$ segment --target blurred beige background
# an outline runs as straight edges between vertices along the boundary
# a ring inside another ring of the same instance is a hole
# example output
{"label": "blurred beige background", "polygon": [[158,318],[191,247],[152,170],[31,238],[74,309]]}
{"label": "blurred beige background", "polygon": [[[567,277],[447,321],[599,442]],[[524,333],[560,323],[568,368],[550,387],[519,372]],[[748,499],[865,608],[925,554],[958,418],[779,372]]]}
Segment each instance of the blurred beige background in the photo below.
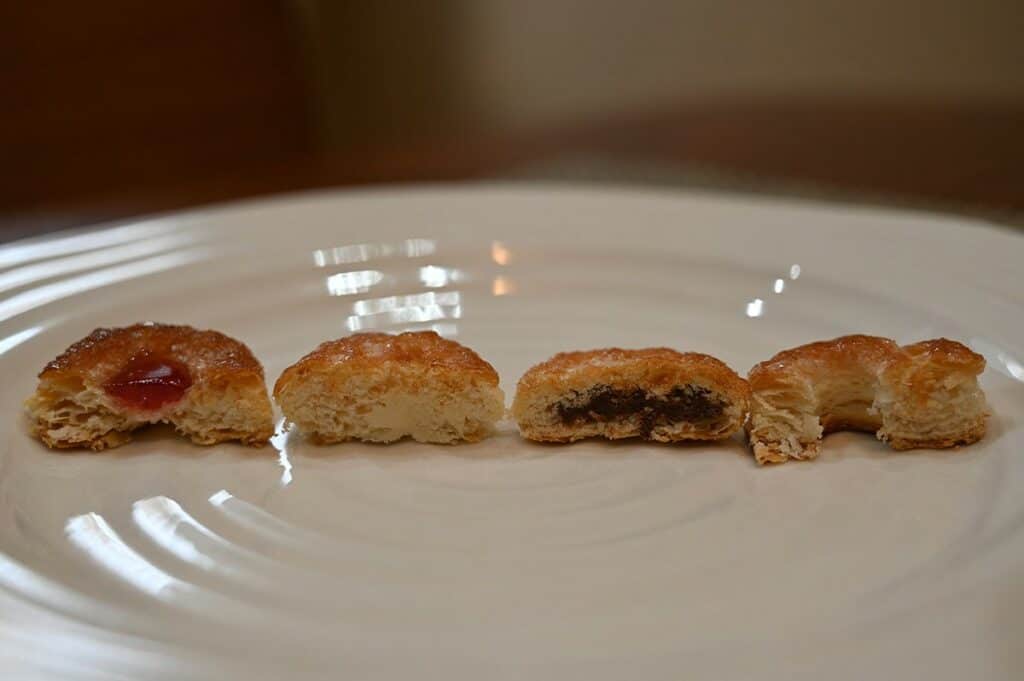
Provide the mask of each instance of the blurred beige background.
{"label": "blurred beige background", "polygon": [[0,237],[273,192],[382,183],[524,178],[695,186],[906,204],[1007,216],[1024,210],[1024,82],[1024,3],[1019,0],[818,0],[723,2],[704,0],[102,0],[87,3],[37,0],[0,4],[0,154],[7,170],[0,186]]}
{"label": "blurred beige background", "polygon": [[[309,40],[322,128],[332,144],[347,147],[368,134],[400,139],[448,129],[501,130],[537,129],[616,114],[711,100],[821,96],[1020,102],[1024,95],[1024,3],[1013,0],[930,0],[797,0],[733,2],[702,0],[440,0],[431,3],[385,0],[369,3],[300,0],[294,6]],[[397,113],[412,108],[418,114],[411,119]]]}

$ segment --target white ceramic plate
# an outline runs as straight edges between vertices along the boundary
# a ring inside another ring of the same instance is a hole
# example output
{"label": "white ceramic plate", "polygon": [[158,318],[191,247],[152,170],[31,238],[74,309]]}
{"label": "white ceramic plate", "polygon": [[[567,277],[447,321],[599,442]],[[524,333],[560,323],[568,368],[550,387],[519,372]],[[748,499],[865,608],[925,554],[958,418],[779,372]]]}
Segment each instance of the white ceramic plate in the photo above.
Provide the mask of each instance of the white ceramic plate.
{"label": "white ceramic plate", "polygon": [[[1024,289],[1024,238],[980,224],[922,215],[699,195],[576,189],[480,188],[297,196],[190,213],[0,247],[0,679],[752,679],[1018,679],[1024,677]],[[740,439],[717,445],[667,446],[637,442],[539,446],[526,443],[507,424],[498,436],[475,445],[311,446],[288,434],[261,451],[234,446],[198,448],[158,431],[110,453],[53,453],[29,438],[19,410],[44,362],[95,327],[147,319],[216,328],[246,341],[265,365],[269,379],[324,339],[366,329],[434,328],[471,346],[497,367],[509,398],[522,371],[557,351],[575,348],[666,345],[716,354],[741,372],[784,347],[851,332],[883,334],[904,342],[945,335],[968,343],[990,361],[982,380],[995,414],[984,442],[958,451],[893,453],[864,433],[829,436],[820,460],[758,469]]]}

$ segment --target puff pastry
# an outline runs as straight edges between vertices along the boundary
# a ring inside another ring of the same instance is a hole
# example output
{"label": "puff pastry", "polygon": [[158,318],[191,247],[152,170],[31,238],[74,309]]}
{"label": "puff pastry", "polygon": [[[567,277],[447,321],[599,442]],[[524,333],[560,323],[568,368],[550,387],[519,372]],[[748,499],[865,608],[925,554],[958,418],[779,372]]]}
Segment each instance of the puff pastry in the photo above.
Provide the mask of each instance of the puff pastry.
{"label": "puff pastry", "polygon": [[195,443],[206,445],[234,439],[249,445],[263,445],[273,433],[272,409],[267,393],[262,366],[244,344],[218,332],[181,326],[147,323],[121,328],[101,328],[72,345],[42,370],[35,394],[25,403],[34,435],[53,448],[87,447],[97,451],[129,442],[131,431],[148,424],[169,423]]}
{"label": "puff pastry", "polygon": [[813,343],[784,351],[751,369],[748,378],[752,392],[751,414],[746,428],[757,463],[779,463],[791,459],[813,459],[819,455],[823,434],[840,430],[871,431],[895,449],[942,448],[973,443],[984,436],[988,411],[985,396],[976,379],[985,367],[985,359],[958,342],[945,339],[930,340],[901,347],[890,339],[861,335],[854,335]]}
{"label": "puff pastry", "polygon": [[683,353],[667,348],[629,350],[612,348],[587,351],[561,353],[527,371],[519,382],[511,411],[523,437],[536,441],[568,442],[591,437],[614,439],[636,437],[665,442],[688,440],[713,440],[727,437],[741,428],[748,408],[749,390],[745,381],[717,358],[697,353]]}
{"label": "puff pastry", "polygon": [[363,333],[324,343],[284,371],[274,387],[274,396],[288,420],[318,442],[325,444],[354,439],[372,442],[391,442],[408,436],[420,442],[443,443],[480,440],[488,436],[504,413],[504,398],[495,369],[472,350],[431,331],[398,334]]}

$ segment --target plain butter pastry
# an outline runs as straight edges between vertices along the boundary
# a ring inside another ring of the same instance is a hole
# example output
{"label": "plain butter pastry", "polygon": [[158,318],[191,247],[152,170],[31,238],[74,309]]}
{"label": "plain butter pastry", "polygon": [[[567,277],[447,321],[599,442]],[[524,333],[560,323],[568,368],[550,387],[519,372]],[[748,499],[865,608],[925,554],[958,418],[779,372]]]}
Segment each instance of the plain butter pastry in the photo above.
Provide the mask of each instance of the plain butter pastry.
{"label": "plain butter pastry", "polygon": [[504,398],[495,369],[472,350],[431,331],[398,334],[364,333],[326,342],[283,372],[274,387],[274,396],[286,418],[315,440],[324,444],[354,439],[372,442],[391,442],[408,436],[420,442],[443,443],[480,440],[488,436],[504,413]]}
{"label": "plain butter pastry", "polygon": [[901,347],[890,339],[861,335],[854,335],[813,343],[784,351],[751,369],[748,378],[752,392],[751,414],[746,429],[757,463],[779,463],[791,459],[812,459],[818,456],[824,434],[840,430],[870,431],[896,449],[943,448],[973,443],[984,436],[988,411],[985,396],[976,379],[986,366],[984,358],[961,344],[947,339],[930,340]]}

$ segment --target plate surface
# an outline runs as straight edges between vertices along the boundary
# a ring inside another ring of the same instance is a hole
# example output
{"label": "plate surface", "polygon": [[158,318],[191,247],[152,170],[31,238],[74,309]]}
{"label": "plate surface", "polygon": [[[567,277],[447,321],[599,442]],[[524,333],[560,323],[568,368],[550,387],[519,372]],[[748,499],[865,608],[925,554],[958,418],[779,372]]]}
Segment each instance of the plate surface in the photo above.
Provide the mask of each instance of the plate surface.
{"label": "plate surface", "polygon": [[[7,679],[697,679],[1023,678],[1024,642],[1024,238],[980,224],[923,215],[700,195],[600,190],[486,188],[302,195],[188,213],[0,247],[0,677]],[[97,326],[124,325],[146,318],[216,328],[245,341],[264,363],[269,379],[321,341],[359,330],[433,328],[476,349],[498,369],[509,401],[520,373],[557,351],[576,348],[666,345],[716,354],[742,373],[783,347],[852,332],[878,333],[905,342],[940,336],[959,338],[989,359],[983,382],[995,414],[984,442],[958,451],[894,453],[865,434],[833,434],[818,462],[757,468],[741,440],[697,446],[586,442],[564,447],[526,444],[507,423],[495,438],[474,445],[312,446],[288,432],[260,451],[234,446],[196,448],[164,432],[149,432],[110,454],[52,453],[29,437],[19,411],[45,361]]]}

